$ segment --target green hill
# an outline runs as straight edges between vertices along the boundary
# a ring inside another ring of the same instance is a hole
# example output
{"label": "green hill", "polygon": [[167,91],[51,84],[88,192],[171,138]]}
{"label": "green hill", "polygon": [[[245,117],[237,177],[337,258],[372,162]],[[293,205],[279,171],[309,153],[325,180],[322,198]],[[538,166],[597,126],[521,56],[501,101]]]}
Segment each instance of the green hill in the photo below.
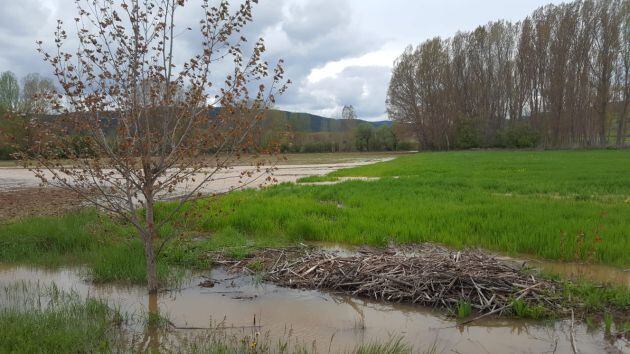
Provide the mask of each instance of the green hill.
{"label": "green hill", "polygon": [[275,127],[288,126],[292,132],[299,133],[321,133],[328,132],[332,133],[352,131],[359,125],[363,123],[369,124],[376,128],[382,125],[391,125],[391,121],[386,121],[370,122],[358,119],[354,120],[346,120],[329,118],[307,113],[300,113],[277,110],[268,110],[265,120],[263,124],[268,127]]}

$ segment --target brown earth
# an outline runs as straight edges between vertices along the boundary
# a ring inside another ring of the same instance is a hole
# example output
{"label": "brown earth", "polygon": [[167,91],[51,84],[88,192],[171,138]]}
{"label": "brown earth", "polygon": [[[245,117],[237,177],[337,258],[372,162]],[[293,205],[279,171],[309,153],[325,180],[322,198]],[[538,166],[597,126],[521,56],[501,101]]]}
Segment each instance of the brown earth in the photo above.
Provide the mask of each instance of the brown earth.
{"label": "brown earth", "polygon": [[61,215],[65,213],[79,209],[85,206],[85,202],[76,195],[68,191],[56,188],[24,188],[24,189],[5,191],[0,190],[0,220],[5,221],[10,219],[28,216],[40,216],[44,215],[49,216]]}

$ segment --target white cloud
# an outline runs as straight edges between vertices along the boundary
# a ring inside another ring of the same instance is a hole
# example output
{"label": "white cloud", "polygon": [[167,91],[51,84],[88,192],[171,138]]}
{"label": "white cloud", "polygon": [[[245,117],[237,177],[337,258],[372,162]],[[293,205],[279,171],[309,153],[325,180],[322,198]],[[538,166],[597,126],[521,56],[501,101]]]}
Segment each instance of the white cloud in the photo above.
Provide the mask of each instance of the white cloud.
{"label": "white cloud", "polygon": [[[416,45],[426,39],[436,36],[449,36],[460,30],[470,30],[489,21],[501,18],[518,21],[548,0],[417,0],[261,0],[254,10],[254,21],[246,31],[250,40],[264,35],[268,50],[266,57],[270,62],[285,58],[287,75],[294,83],[286,95],[280,98],[277,107],[335,117],[344,104],[355,105],[360,117],[373,120],[386,118],[385,99],[392,63],[408,44]],[[18,1],[4,1],[0,17],[0,71],[11,70],[22,76],[30,72],[50,73],[50,69],[36,53],[34,43],[38,39],[51,41],[57,16],[70,23],[75,14],[74,2],[69,0],[22,0]],[[184,23],[179,27],[196,26],[198,19],[198,0],[191,0],[191,7],[181,12],[179,17]],[[195,51],[198,42],[193,35],[184,34],[178,47],[178,57],[186,57]],[[556,4],[560,0],[550,0]]]}

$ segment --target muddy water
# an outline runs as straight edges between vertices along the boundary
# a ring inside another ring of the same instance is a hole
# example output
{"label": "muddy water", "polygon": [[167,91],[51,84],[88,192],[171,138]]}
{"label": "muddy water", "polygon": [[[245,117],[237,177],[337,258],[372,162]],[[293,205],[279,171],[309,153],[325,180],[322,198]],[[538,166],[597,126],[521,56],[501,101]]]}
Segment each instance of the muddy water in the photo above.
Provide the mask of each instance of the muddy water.
{"label": "muddy water", "polygon": [[[43,285],[54,283],[63,290],[74,290],[84,296],[98,297],[128,313],[145,313],[158,307],[177,327],[208,327],[211,321],[224,321],[227,326],[251,326],[256,318],[256,323],[262,325],[262,331],[274,338],[286,339],[287,333],[310,348],[314,346],[318,352],[345,352],[361,344],[377,340],[386,341],[393,336],[401,336],[418,351],[426,350],[435,344],[438,352],[471,353],[534,353],[549,352],[572,353],[569,333],[570,323],[566,321],[550,323],[496,319],[481,321],[465,327],[457,327],[453,321],[436,312],[421,307],[378,303],[344,296],[339,296],[313,291],[292,290],[258,282],[248,277],[235,277],[218,269],[193,277],[179,290],[161,294],[151,302],[141,286],[98,286],[85,282],[81,268],[48,270],[25,267],[0,265],[0,287],[22,281],[37,281]],[[622,341],[611,342],[599,331],[589,332],[585,326],[576,326],[577,344],[581,353],[610,352],[630,352],[630,344]],[[199,287],[199,282],[213,278],[216,284],[211,288]]]}
{"label": "muddy water", "polygon": [[[205,194],[217,193],[240,189],[244,186],[255,189],[265,182],[266,178],[272,176],[278,183],[287,182],[294,182],[301,177],[325,175],[340,169],[355,167],[380,162],[388,161],[393,158],[366,158],[349,162],[295,165],[261,166],[259,171],[253,166],[235,166],[217,171],[210,183],[203,186],[200,191]],[[26,169],[11,167],[0,167],[0,191],[6,191],[38,187],[41,182],[33,173]],[[191,181],[190,185],[184,184],[178,185],[173,192],[161,196],[161,199],[169,199],[185,193],[197,185]],[[196,174],[197,180],[206,177],[207,173]],[[272,174],[266,172],[273,167],[276,167]],[[51,180],[52,173],[44,173]],[[173,171],[168,170],[165,179]],[[243,176],[252,174],[247,179]]]}
{"label": "muddy water", "polygon": [[627,270],[603,265],[598,265],[568,262],[538,261],[528,261],[527,265],[534,268],[538,268],[554,274],[558,274],[570,279],[583,279],[605,284],[624,285],[630,288],[630,269]]}

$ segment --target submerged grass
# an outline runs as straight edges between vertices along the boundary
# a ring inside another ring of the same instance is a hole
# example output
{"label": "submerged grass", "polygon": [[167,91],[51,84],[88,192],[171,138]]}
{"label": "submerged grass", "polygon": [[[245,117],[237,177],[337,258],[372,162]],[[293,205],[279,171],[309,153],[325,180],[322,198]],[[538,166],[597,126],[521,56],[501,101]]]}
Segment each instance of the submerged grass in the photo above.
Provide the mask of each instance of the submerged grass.
{"label": "submerged grass", "polygon": [[94,299],[82,299],[76,294],[59,291],[55,286],[48,288],[32,287],[22,283],[17,283],[0,290],[0,352],[7,353],[33,353],[48,352],[52,353],[77,352],[105,352],[116,351],[117,344],[122,336],[122,332],[114,330],[118,327],[123,319],[119,313],[110,309],[106,304]]}
{"label": "submerged grass", "polygon": [[[20,282],[0,287],[0,353],[104,353],[115,352],[152,353],[165,352],[229,354],[236,353],[250,354],[279,353],[316,353],[314,342],[311,349],[289,333],[276,340],[271,339],[270,334],[249,330],[228,331],[223,323],[212,324],[208,330],[186,333],[175,333],[169,328],[170,319],[157,312],[142,314],[127,314],[113,309],[103,301],[92,298],[84,298],[74,292],[61,291],[55,284],[45,286],[31,282]],[[369,354],[396,354],[411,353],[412,349],[399,338],[383,342],[374,342],[358,346],[346,353]]]}

